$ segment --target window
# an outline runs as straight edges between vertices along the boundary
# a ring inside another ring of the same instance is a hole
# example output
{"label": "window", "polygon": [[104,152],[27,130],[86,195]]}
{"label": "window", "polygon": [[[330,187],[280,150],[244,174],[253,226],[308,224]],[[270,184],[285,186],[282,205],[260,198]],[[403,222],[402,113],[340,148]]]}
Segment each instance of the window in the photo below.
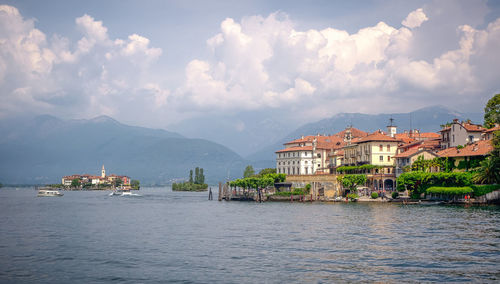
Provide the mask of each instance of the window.
{"label": "window", "polygon": [[392,161],[391,160],[391,157],[389,155],[388,157],[388,162]]}
{"label": "window", "polygon": [[320,165],[320,164],[318,164],[317,166],[319,169]]}
{"label": "window", "polygon": [[293,175],[295,175],[295,167],[292,167]]}
{"label": "window", "polygon": [[318,153],[317,156],[319,158],[321,158],[321,154]]}
{"label": "window", "polygon": [[390,145],[387,145],[387,151],[390,152]]}
{"label": "window", "polygon": [[383,151],[383,145],[379,145],[379,151]]}
{"label": "window", "polygon": [[471,134],[469,137],[469,142],[471,142],[472,143],[474,138]]}
{"label": "window", "polygon": [[452,135],[452,142],[455,142],[455,135]]}
{"label": "window", "polygon": [[383,156],[379,156],[379,159],[382,163],[383,161]]}
{"label": "window", "polygon": [[308,168],[306,166],[305,171],[306,176],[308,173]]}

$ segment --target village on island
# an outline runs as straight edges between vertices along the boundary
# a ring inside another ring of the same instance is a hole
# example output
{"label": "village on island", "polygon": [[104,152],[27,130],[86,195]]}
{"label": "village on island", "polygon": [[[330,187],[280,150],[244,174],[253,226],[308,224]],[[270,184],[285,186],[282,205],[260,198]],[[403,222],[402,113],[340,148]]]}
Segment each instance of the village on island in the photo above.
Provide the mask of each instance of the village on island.
{"label": "village on island", "polygon": [[91,175],[87,174],[75,174],[67,176],[62,177],[61,184],[51,186],[64,189],[79,190],[106,190],[119,188],[122,189],[127,189],[140,190],[140,182],[137,180],[131,180],[130,177],[123,175],[119,175],[113,174],[107,175],[104,165],[102,165],[101,174],[100,176]]}

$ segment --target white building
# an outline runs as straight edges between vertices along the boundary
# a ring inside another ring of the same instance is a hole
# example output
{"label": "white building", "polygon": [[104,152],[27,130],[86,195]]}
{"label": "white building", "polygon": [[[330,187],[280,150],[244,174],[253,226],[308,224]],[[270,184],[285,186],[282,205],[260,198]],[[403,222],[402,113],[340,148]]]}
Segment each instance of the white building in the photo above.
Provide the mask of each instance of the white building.
{"label": "white building", "polygon": [[469,122],[459,122],[458,119],[454,119],[450,126],[444,128],[440,130],[441,136],[441,149],[445,149],[456,146],[470,144],[482,140],[482,134],[487,130],[480,125],[473,124]]}

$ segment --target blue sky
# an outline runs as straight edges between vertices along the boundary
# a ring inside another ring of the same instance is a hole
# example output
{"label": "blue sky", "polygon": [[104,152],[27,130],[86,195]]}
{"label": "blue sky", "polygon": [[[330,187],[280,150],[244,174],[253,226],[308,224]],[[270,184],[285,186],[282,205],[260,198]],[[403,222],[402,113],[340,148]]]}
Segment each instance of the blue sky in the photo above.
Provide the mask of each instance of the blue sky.
{"label": "blue sky", "polygon": [[25,114],[51,114],[65,118],[90,118],[100,115],[108,115],[129,124],[178,130],[196,129],[196,121],[213,121],[214,133],[221,126],[239,134],[254,125],[268,125],[280,134],[305,123],[328,117],[340,112],[360,112],[369,113],[404,112],[431,105],[441,104],[462,111],[480,111],[491,96],[500,91],[498,75],[500,60],[500,6],[498,1],[0,1],[0,96],[0,119]]}

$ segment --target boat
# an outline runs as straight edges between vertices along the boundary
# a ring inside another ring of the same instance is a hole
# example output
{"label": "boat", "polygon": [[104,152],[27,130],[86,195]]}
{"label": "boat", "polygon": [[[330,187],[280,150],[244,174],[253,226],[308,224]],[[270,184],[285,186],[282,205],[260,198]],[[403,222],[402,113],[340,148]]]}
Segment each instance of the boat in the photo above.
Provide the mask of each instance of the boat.
{"label": "boat", "polygon": [[42,189],[41,188],[38,192],[37,196],[40,197],[59,197],[63,196],[63,194],[56,190]]}
{"label": "boat", "polygon": [[117,189],[109,194],[109,196],[141,196],[140,194],[132,193],[130,189]]}

